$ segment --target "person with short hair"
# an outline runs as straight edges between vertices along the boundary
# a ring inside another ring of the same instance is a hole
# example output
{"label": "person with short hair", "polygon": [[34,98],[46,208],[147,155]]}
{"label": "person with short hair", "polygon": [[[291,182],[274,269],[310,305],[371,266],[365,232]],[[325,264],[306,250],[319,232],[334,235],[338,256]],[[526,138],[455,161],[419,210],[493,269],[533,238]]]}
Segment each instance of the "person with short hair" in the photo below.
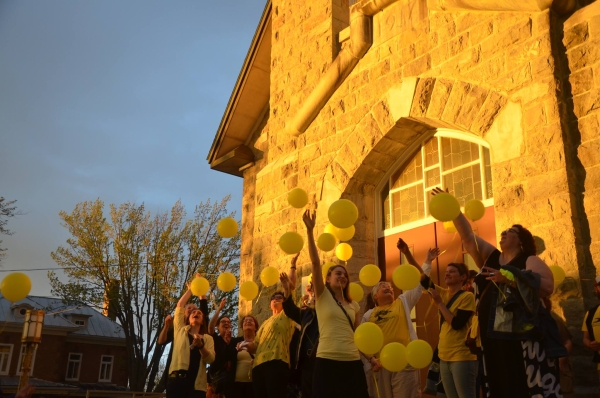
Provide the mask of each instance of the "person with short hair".
{"label": "person with short hair", "polygon": [[[388,282],[383,281],[378,283],[372,288],[371,296],[376,306],[363,315],[363,321],[375,323],[381,328],[384,338],[383,346],[393,342],[401,343],[406,347],[411,341],[419,339],[412,323],[411,312],[421,297],[424,289],[419,283],[415,288],[403,292],[395,299],[392,285]],[[366,357],[372,369],[371,377],[375,377],[377,383],[371,385],[370,396],[377,396],[377,389],[381,398],[421,398],[420,371],[409,366],[398,372],[391,372],[382,367],[379,356],[380,352]],[[428,275],[431,269],[431,261],[438,255],[436,250],[430,250],[426,261],[421,268],[412,255],[407,244],[400,238],[396,244],[401,253],[405,255],[409,263],[419,270],[423,277]]]}
{"label": "person with short hair", "polygon": [[[584,346],[591,350],[593,353],[592,361],[597,364],[598,374],[600,379],[600,305],[595,305],[587,311],[584,317],[584,321],[582,326],[583,336],[583,342]],[[596,276],[594,283],[594,291],[600,300],[600,276]]]}
{"label": "person with short hair", "polygon": [[248,350],[248,345],[254,342],[259,326],[258,320],[253,315],[245,315],[241,320],[243,334],[236,344],[237,358],[235,369],[235,379],[232,391],[225,398],[255,398],[251,375],[254,356]]}
{"label": "person with short hair", "polygon": [[205,398],[207,389],[206,372],[206,365],[214,361],[215,356],[213,339],[206,331],[204,325],[204,316],[202,311],[198,309],[192,309],[186,323],[185,314],[185,307],[192,294],[188,283],[188,288],[179,301],[175,310],[174,325],[173,358],[170,366],[167,387],[167,398]]}
{"label": "person with short hair", "polygon": [[[216,356],[214,361],[210,366],[208,372],[208,377],[212,392],[211,398],[219,398],[223,396],[227,397],[231,394],[235,380],[235,374],[237,355],[236,345],[242,339],[238,338],[232,338],[231,319],[226,315],[220,315],[226,304],[226,298],[223,298],[211,318],[208,329],[208,333],[213,337],[215,346],[215,352]],[[216,328],[218,334],[214,333]]]}
{"label": "person with short hair", "polygon": [[286,295],[281,291],[276,291],[271,296],[270,304],[273,315],[261,325],[253,342],[247,344],[248,352],[254,354],[254,359],[252,373],[252,380],[255,396],[262,398],[285,398],[289,379],[290,367],[290,360],[289,345],[295,329],[295,323],[284,314],[282,304]]}

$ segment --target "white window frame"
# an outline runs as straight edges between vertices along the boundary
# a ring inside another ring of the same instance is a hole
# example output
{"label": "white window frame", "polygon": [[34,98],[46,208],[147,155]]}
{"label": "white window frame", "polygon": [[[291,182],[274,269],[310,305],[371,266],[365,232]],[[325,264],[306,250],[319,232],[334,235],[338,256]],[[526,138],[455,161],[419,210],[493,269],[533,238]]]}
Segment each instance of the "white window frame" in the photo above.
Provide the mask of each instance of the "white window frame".
{"label": "white window frame", "polygon": [[[404,164],[416,154],[420,153],[422,157],[422,164],[423,174],[427,171],[436,167],[440,167],[440,187],[442,187],[444,176],[457,170],[479,162],[482,188],[484,191],[487,184],[482,146],[489,149],[489,143],[479,137],[472,135],[448,129],[439,128],[424,134],[421,139],[415,142],[406,149],[403,155],[394,164],[386,174],[377,189],[379,199],[385,188],[389,189],[388,194],[390,198],[389,202],[392,207],[392,194],[412,184],[408,184],[399,188],[391,189],[391,177]],[[459,167],[444,171],[441,170],[442,161],[442,152],[441,147],[438,147],[438,156],[440,156],[438,165],[430,167],[426,167],[422,148],[425,143],[433,137],[439,137],[457,139],[473,143],[479,145],[479,160],[470,162]],[[428,201],[427,194],[434,187],[426,187],[424,179],[413,184],[422,183],[425,205],[426,217],[406,224],[385,229],[385,226],[382,221],[383,210],[383,204],[380,199],[376,201],[376,217],[377,237],[379,238],[399,233],[411,229],[426,225],[436,221],[433,217],[428,214],[427,205]],[[482,201],[486,207],[493,206],[495,198],[491,198],[484,198]],[[390,209],[390,217],[393,217],[393,209]]]}
{"label": "white window frame", "polygon": [[[99,376],[98,381],[101,382],[111,382],[112,378],[112,374],[114,366],[114,355],[101,355],[100,367],[99,372]],[[103,365],[107,364],[106,365],[110,366],[108,378],[103,379],[102,376]],[[104,359],[106,358],[110,358],[110,362],[105,362]]]}
{"label": "white window frame", "polygon": [[[19,359],[18,361],[16,374],[20,376],[21,374],[22,376],[21,368],[22,364],[22,360],[25,354],[27,348],[26,344],[21,344]],[[33,375],[34,367],[37,351],[37,346],[34,351],[31,363],[30,376],[32,376]]]}
{"label": "white window frame", "polygon": [[[77,381],[79,380],[82,366],[83,353],[73,352],[69,352],[68,355],[67,360],[68,358],[67,363],[65,379],[67,381]],[[79,364],[76,377],[72,378],[69,378],[69,365],[71,362],[75,362]],[[79,360],[71,360],[71,356],[72,354],[77,355],[79,355]]]}
{"label": "white window frame", "polygon": [[0,375],[1,375],[5,376],[9,374],[10,368],[10,364],[11,362],[14,345],[12,344],[0,344],[0,346],[7,346],[9,347],[9,351],[7,357],[6,366],[6,370],[2,372],[2,366],[4,363],[3,358],[4,360],[4,354],[3,356],[1,352],[0,355]]}

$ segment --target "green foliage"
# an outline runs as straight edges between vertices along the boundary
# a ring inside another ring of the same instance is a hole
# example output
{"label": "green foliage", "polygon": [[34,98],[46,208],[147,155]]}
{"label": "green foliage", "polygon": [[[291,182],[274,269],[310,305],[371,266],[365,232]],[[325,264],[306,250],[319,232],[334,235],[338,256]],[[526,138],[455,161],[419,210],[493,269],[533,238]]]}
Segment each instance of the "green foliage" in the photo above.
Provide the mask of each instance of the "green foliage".
{"label": "green foliage", "polygon": [[[16,216],[22,214],[17,211],[17,207],[15,206],[16,200],[6,201],[4,197],[0,197],[0,234],[8,235],[12,235],[12,232],[6,227],[9,219]],[[2,249],[0,246],[0,262],[5,254],[6,249]],[[0,244],[3,242],[0,240]]]}
{"label": "green foliage", "polygon": [[[108,219],[104,213],[104,203],[100,200],[78,203],[72,213],[61,212],[62,225],[69,230],[71,237],[50,256],[63,268],[68,281],[64,282],[53,272],[48,273],[53,293],[67,302],[81,302],[102,310],[117,321],[124,330],[128,351],[128,368],[130,388],[135,391],[153,388],[164,347],[156,344],[157,337],[165,317],[172,312],[188,281],[198,272],[211,281],[211,302],[216,302],[224,296],[222,292],[217,296],[216,279],[219,273],[226,271],[239,275],[240,234],[228,240],[221,239],[216,232],[216,225],[221,218],[235,215],[227,213],[226,207],[229,197],[215,203],[208,201],[197,206],[191,219],[187,219],[183,205],[178,201],[169,212],[159,213],[153,216],[145,208],[144,204],[125,203],[120,205],[110,205]],[[226,294],[230,305],[224,312],[232,313],[232,304],[237,302],[237,290]]]}

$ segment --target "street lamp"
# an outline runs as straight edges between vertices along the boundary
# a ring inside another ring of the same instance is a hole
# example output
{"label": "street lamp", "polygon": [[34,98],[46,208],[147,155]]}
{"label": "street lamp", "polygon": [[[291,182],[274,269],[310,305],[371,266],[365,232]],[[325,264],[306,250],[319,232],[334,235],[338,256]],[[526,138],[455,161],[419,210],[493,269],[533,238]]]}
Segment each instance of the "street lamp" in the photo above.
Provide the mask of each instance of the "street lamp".
{"label": "street lamp", "polygon": [[38,344],[41,343],[42,328],[44,320],[45,312],[42,310],[27,310],[26,312],[21,342],[26,344],[26,351],[21,364],[21,374],[18,391],[28,385],[29,375],[31,368],[31,363],[33,355]]}

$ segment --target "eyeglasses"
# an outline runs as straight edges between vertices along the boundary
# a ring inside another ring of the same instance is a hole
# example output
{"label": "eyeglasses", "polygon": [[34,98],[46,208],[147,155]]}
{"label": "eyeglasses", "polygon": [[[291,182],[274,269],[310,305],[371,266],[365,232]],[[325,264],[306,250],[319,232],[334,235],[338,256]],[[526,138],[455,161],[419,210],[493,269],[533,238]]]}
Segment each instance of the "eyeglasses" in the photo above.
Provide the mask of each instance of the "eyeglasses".
{"label": "eyeglasses", "polygon": [[271,297],[271,300],[282,300],[285,298],[281,295],[275,295]]}
{"label": "eyeglasses", "polygon": [[254,324],[254,320],[251,318],[245,318],[243,321],[243,323],[250,323]]}
{"label": "eyeglasses", "polygon": [[510,232],[514,233],[518,235],[519,233],[520,232],[516,229],[511,227],[512,228],[509,228],[501,232],[503,233],[500,234],[506,234]]}

